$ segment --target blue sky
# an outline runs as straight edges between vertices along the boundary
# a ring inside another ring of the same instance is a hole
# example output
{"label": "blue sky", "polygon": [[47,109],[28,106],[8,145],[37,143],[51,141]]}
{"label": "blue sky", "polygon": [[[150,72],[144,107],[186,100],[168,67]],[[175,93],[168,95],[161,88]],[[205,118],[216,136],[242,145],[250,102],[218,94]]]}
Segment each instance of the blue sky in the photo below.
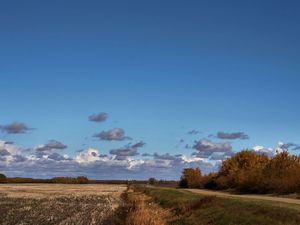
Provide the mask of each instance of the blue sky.
{"label": "blue sky", "polygon": [[[10,141],[20,148],[18,153],[26,158],[20,167],[25,168],[29,157],[35,156],[34,160],[46,160],[50,153],[66,154],[73,159],[81,151],[92,147],[102,154],[108,154],[108,160],[115,160],[109,150],[122,149],[141,141],[147,143],[138,149],[139,155],[123,159],[141,163],[143,153],[149,153],[155,159],[154,153],[176,155],[181,154],[191,157],[203,150],[195,148],[195,143],[205,139],[215,144],[230,143],[233,152],[246,148],[261,146],[276,148],[279,142],[299,144],[300,123],[299,118],[300,51],[299,6],[298,1],[127,1],[55,1],[47,2],[29,1],[8,1],[0,3],[0,76],[1,80],[0,97],[0,122],[2,126],[1,141]],[[121,127],[132,140],[114,141],[98,140],[93,134]],[[39,145],[46,145],[51,140],[56,140],[68,147],[61,149],[51,149],[40,159],[35,154]],[[28,129],[23,134],[10,134],[3,128],[15,122],[24,123]],[[217,132],[224,132],[228,134],[241,133],[248,135],[249,139],[224,139],[216,137]],[[149,170],[133,172],[119,167],[128,178],[149,176]],[[0,167],[5,172],[12,175],[21,174],[9,168],[18,165],[11,159]],[[91,122],[87,117],[101,112],[108,113],[107,121]],[[28,172],[20,175],[45,176],[50,175]],[[194,135],[186,134],[193,129],[202,132]],[[79,166],[79,173],[85,174],[85,170]],[[2,148],[14,149],[4,143]],[[204,158],[205,163],[210,163],[210,158]],[[169,173],[156,175],[163,178]],[[89,176],[99,178],[90,171]],[[101,167],[95,173],[105,169]]]}

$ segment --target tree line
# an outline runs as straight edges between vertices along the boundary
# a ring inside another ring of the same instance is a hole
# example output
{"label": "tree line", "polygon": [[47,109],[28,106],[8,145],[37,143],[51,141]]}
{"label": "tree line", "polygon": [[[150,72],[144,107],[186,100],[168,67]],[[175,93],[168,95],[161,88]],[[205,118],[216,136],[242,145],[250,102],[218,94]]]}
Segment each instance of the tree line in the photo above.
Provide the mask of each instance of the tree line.
{"label": "tree line", "polygon": [[86,183],[93,184],[145,184],[156,184],[162,186],[174,186],[172,187],[178,186],[178,182],[177,181],[167,180],[156,180],[155,178],[151,178],[148,180],[91,180],[84,176],[72,177],[54,177],[50,179],[40,179],[24,177],[19,177],[9,178],[5,176],[6,175],[0,173],[0,183],[50,183],[71,184],[88,184]]}
{"label": "tree line", "polygon": [[300,190],[300,156],[292,155],[285,151],[277,154],[273,157],[269,157],[264,154],[259,154],[251,150],[244,150],[237,153],[233,156],[223,161],[218,172],[210,173],[203,176],[199,168],[188,168],[184,169],[179,183],[180,187],[187,188],[202,188],[220,190],[232,189],[233,190],[244,193],[272,193],[285,194],[299,192]]}
{"label": "tree line", "polygon": [[69,184],[87,184],[89,183],[89,179],[88,178],[84,176],[72,177],[56,177],[49,179],[41,179],[29,178],[19,177],[9,178],[4,175],[5,174],[0,174],[0,183],[50,183]]}

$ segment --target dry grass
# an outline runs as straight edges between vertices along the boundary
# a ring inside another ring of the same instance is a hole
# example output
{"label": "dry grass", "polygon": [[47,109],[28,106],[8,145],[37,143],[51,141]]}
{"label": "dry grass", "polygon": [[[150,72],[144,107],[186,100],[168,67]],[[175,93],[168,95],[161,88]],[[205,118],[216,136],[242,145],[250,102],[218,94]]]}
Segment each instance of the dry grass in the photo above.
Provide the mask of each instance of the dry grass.
{"label": "dry grass", "polygon": [[95,184],[79,184],[81,185],[75,184],[0,184],[0,193],[4,194],[8,197],[36,198],[49,198],[53,197],[55,198],[61,196],[80,196],[85,195],[83,196],[92,195],[112,195],[118,197],[122,192],[126,190],[126,185],[117,185]]}
{"label": "dry grass", "polygon": [[128,201],[131,205],[125,222],[125,225],[164,225],[166,224],[165,219],[170,216],[169,210],[165,210],[161,208],[157,205],[153,203],[148,202],[149,198],[145,195],[138,192],[135,192],[131,189],[129,189],[127,193],[128,193]]}
{"label": "dry grass", "polygon": [[125,186],[113,185],[75,185],[45,184],[23,185],[0,185],[0,224],[7,225],[35,224],[44,225],[70,225],[74,224],[83,225],[98,224],[109,225],[110,217],[113,216],[114,210],[119,204],[120,199],[120,195],[126,188]]}

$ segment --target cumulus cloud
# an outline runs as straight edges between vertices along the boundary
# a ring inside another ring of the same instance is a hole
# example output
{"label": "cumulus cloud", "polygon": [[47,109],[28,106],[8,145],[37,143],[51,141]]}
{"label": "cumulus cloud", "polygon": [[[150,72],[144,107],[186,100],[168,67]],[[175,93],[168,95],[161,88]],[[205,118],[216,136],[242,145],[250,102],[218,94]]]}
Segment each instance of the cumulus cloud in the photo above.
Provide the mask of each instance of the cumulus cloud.
{"label": "cumulus cloud", "polygon": [[88,117],[89,121],[96,122],[103,122],[107,120],[108,116],[108,114],[104,112],[99,112],[101,113],[91,115]]}
{"label": "cumulus cloud", "polygon": [[269,147],[259,146],[260,145],[253,147],[252,150],[257,153],[260,154],[264,154],[269,156],[270,157],[274,156],[276,154],[276,150],[272,148]]}
{"label": "cumulus cloud", "polygon": [[58,153],[54,152],[40,151],[39,152],[35,152],[35,154],[34,155],[30,155],[30,158],[34,160],[45,160],[60,161],[73,160],[67,155],[62,155]]}
{"label": "cumulus cloud", "polygon": [[229,133],[223,132],[218,132],[217,134],[217,138],[222,139],[230,139],[228,140],[240,139],[242,140],[249,139],[249,136],[246,134],[242,132]]}
{"label": "cumulus cloud", "polygon": [[0,150],[4,150],[8,152],[9,152],[10,155],[14,155],[21,154],[22,150],[22,148],[16,145],[12,142],[1,140],[0,141]]}
{"label": "cumulus cloud", "polygon": [[0,156],[6,156],[11,155],[10,152],[9,152],[5,149],[0,149]]}
{"label": "cumulus cloud", "polygon": [[13,123],[5,125],[0,125],[0,129],[4,132],[8,134],[18,134],[25,133],[29,130],[31,129],[29,128],[28,128],[26,124],[21,122],[13,122]]}
{"label": "cumulus cloud", "polygon": [[[158,179],[179,179],[183,168],[192,167],[199,167],[204,174],[213,171],[217,170],[222,160],[233,155],[232,146],[228,143],[215,143],[210,140],[204,139],[195,142],[193,147],[195,151],[193,155],[186,155],[166,153],[143,154],[147,158],[141,158],[137,157],[139,148],[141,148],[146,144],[143,142],[131,143],[121,148],[111,150],[111,157],[100,153],[100,151],[94,148],[90,148],[75,153],[75,156],[69,156],[60,154],[51,150],[41,151],[26,151],[12,142],[0,140],[0,171],[9,176],[20,176],[45,177],[43,178],[58,176],[77,176],[82,175],[87,176],[92,179],[147,179],[154,176]],[[273,148],[268,148],[261,146],[257,146],[253,147],[253,151],[272,156],[285,148],[294,149],[294,144],[280,142]]]}
{"label": "cumulus cloud", "polygon": [[127,157],[131,156],[135,156],[139,154],[137,150],[138,149],[113,149],[115,150],[110,150],[110,154],[115,155],[115,159],[119,160],[123,160],[127,159]]}
{"label": "cumulus cloud", "polygon": [[215,143],[208,139],[202,139],[198,141],[195,141],[194,146],[193,144],[192,148],[198,151],[194,153],[194,155],[198,155],[200,157],[204,157],[204,158],[208,157],[215,152],[231,152],[232,148],[232,147],[230,143]]}
{"label": "cumulus cloud", "polygon": [[154,159],[165,160],[175,161],[179,162],[183,161],[182,156],[181,154],[175,155],[173,155],[169,153],[162,154],[154,153],[153,156]]}
{"label": "cumulus cloud", "polygon": [[26,159],[27,158],[22,155],[24,151],[22,148],[12,143],[12,142],[0,140],[0,161],[1,161],[3,165],[7,165],[11,163],[18,162],[22,162],[26,160]]}
{"label": "cumulus cloud", "polygon": [[285,143],[281,141],[280,140],[275,148],[272,147],[256,146],[251,149],[257,153],[261,154],[265,154],[269,156],[269,157],[273,157],[275,155],[284,151],[295,150],[296,150],[300,149],[299,145],[298,145],[294,143],[288,142],[290,143]]}
{"label": "cumulus cloud", "polygon": [[40,145],[36,147],[35,148],[36,151],[46,151],[57,150],[61,150],[67,148],[67,145],[64,144],[60,142],[55,140],[51,140],[50,142],[49,140],[49,143],[41,145]]}
{"label": "cumulus cloud", "polygon": [[107,131],[103,131],[94,135],[94,137],[96,137],[100,139],[101,140],[111,141],[115,140],[116,141],[120,141],[128,139],[130,139],[130,138],[125,136],[125,131],[123,129],[119,128],[114,128],[112,129]]}
{"label": "cumulus cloud", "polygon": [[234,154],[232,151],[232,147],[230,143],[216,143],[208,139],[202,139],[198,141],[195,141],[193,146],[191,147],[196,150],[198,151],[192,153],[193,156],[203,158],[207,158],[213,160],[218,160],[215,158],[220,158],[224,159],[228,157],[228,155],[230,155]]}
{"label": "cumulus cloud", "polygon": [[102,160],[108,156],[104,155],[101,155],[97,149],[93,148],[87,148],[89,149],[79,152],[79,154],[74,158],[76,162],[81,163],[89,163],[98,161]]}
{"label": "cumulus cloud", "polygon": [[20,162],[24,162],[28,159],[24,156],[22,155],[14,155],[13,158],[13,162],[19,163]]}
{"label": "cumulus cloud", "polygon": [[149,159],[144,162],[145,164],[150,165],[154,167],[165,168],[163,169],[170,168],[181,168],[180,170],[187,167],[202,167],[204,173],[208,172],[203,165],[211,167],[212,170],[214,170],[215,166],[216,163],[213,163],[206,158],[202,158],[198,156],[192,155],[193,156],[188,156],[181,154],[175,154],[165,153],[163,154],[155,153],[151,155],[154,159]]}
{"label": "cumulus cloud", "polygon": [[57,161],[68,160],[68,158],[64,156],[62,156],[62,155],[55,152],[52,153],[48,155],[48,159],[51,159]]}
{"label": "cumulus cloud", "polygon": [[210,156],[211,161],[212,160],[222,160],[226,158],[226,156],[224,154],[214,153]]}
{"label": "cumulus cloud", "polygon": [[128,157],[132,156],[136,156],[139,155],[138,150],[138,148],[140,148],[144,146],[146,144],[142,141],[132,145],[130,144],[122,148],[110,150],[110,154],[116,156],[114,157],[118,160],[124,160]]}

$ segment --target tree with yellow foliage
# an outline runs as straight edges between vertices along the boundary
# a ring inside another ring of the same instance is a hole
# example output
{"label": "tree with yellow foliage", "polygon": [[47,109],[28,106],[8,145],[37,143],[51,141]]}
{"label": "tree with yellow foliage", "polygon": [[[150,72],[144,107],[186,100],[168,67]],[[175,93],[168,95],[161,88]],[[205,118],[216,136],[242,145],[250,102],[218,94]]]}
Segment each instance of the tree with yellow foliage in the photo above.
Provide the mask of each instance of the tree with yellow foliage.
{"label": "tree with yellow foliage", "polygon": [[182,173],[181,179],[179,185],[183,188],[198,188],[202,187],[201,178],[202,178],[201,171],[199,168],[185,168]]}

